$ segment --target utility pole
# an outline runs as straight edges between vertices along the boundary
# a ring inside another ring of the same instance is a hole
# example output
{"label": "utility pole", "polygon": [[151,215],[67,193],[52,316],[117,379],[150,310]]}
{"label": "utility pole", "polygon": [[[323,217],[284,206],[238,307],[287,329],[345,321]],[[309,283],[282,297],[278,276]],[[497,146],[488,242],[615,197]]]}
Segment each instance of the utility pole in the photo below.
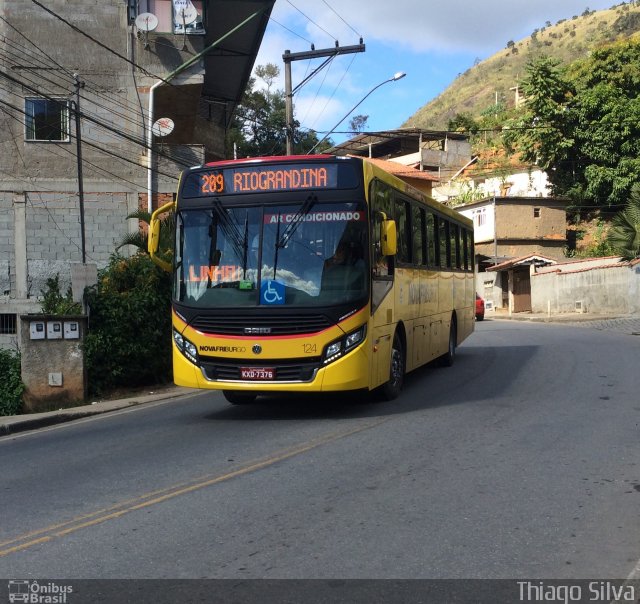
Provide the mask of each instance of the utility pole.
{"label": "utility pole", "polygon": [[[341,47],[337,41],[334,48],[316,50],[313,46],[311,51],[295,53],[291,53],[290,50],[285,50],[282,58],[285,64],[285,83],[286,137],[286,150],[288,156],[293,154],[294,123],[293,114],[293,95],[308,81],[327,65],[335,57],[342,54],[350,54],[365,51],[365,46],[361,37],[359,45],[345,46]],[[294,88],[292,88],[291,69],[291,62],[299,60],[305,60],[322,57],[328,57],[320,66],[313,71],[301,82]]]}
{"label": "utility pole", "polygon": [[78,189],[81,238],[81,243],[82,265],[86,264],[85,222],[84,219],[84,199],[83,182],[82,159],[81,132],[80,109],[80,89],[85,87],[85,82],[80,80],[79,74],[75,73],[74,76],[76,92],[76,100],[70,103],[75,116],[77,159]]}

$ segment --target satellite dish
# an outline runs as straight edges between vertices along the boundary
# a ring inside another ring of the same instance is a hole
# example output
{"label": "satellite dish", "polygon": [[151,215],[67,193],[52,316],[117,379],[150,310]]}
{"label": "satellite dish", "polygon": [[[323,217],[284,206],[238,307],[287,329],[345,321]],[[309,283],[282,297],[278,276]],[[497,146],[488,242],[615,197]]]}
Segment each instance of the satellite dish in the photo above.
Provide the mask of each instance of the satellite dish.
{"label": "satellite dish", "polygon": [[136,17],[135,22],[136,27],[141,31],[148,32],[153,31],[157,28],[158,24],[158,18],[154,14],[146,12],[147,13],[142,13]]}
{"label": "satellite dish", "polygon": [[174,6],[176,17],[176,21],[179,26],[183,24],[188,25],[196,21],[198,17],[198,11],[190,0],[174,0]]}
{"label": "satellite dish", "polygon": [[169,118],[160,118],[156,120],[152,127],[152,134],[158,137],[163,137],[169,135],[173,130],[175,126],[174,122]]}

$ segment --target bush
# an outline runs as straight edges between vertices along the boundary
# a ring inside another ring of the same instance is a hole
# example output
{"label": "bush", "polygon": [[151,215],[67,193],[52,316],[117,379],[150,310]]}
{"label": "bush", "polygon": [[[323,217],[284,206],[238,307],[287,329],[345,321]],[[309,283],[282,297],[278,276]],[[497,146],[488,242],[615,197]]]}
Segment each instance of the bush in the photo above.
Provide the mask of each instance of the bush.
{"label": "bush", "polygon": [[87,289],[86,298],[89,310],[89,330],[84,342],[85,357],[90,394],[99,395],[118,388],[145,386],[168,382],[172,380],[171,337],[171,276],[154,265],[147,255],[141,253],[127,259],[115,253],[106,268],[100,271],[97,285]]}
{"label": "bush", "polygon": [[22,405],[22,397],[25,387],[21,380],[21,363],[19,354],[4,349],[0,349],[0,416],[14,415],[20,412]]}
{"label": "bush", "polygon": [[60,277],[57,273],[55,277],[47,279],[46,284],[46,289],[41,291],[43,297],[41,313],[49,315],[78,315],[82,313],[82,305],[73,301],[72,290],[69,286],[65,295],[63,295],[60,289]]}

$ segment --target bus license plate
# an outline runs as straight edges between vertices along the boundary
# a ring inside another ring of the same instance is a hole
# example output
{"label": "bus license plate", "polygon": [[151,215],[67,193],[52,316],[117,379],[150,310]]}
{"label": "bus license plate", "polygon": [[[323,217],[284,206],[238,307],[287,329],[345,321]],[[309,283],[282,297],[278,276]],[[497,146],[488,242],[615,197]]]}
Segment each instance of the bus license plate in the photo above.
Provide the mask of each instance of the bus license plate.
{"label": "bus license plate", "polygon": [[275,377],[275,368],[241,368],[240,371],[241,379],[248,380],[273,380]]}

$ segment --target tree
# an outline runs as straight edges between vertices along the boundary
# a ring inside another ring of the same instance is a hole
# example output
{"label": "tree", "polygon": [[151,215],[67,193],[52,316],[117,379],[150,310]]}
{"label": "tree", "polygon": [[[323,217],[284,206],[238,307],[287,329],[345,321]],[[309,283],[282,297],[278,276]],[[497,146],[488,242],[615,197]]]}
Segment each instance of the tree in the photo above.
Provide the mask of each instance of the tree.
{"label": "tree", "polygon": [[369,116],[367,115],[363,115],[359,114],[352,117],[349,123],[350,130],[360,133],[365,130]]}
{"label": "tree", "polygon": [[613,250],[624,258],[629,260],[640,257],[640,184],[636,184],[632,189],[629,199],[624,210],[615,215],[612,221],[612,226],[608,233],[607,240]]}
{"label": "tree", "polygon": [[[526,71],[527,75],[521,83],[521,87],[527,101],[521,115],[508,123],[504,135],[505,142],[510,150],[518,150],[525,162],[538,165],[542,169],[549,172],[549,178],[554,186],[562,185],[564,178],[557,171],[559,167],[566,167],[571,160],[574,143],[570,133],[567,110],[568,105],[574,95],[573,87],[566,77],[557,60],[544,56],[527,64]],[[556,177],[556,181],[552,179],[551,171]]]}
{"label": "tree", "polygon": [[584,175],[576,184],[574,191],[575,196],[603,206],[615,206],[624,204],[629,197],[632,186],[640,180],[640,43],[620,43],[593,51],[589,59],[579,63],[572,70],[576,82],[577,96],[573,112],[575,116],[575,134]]}
{"label": "tree", "polygon": [[[129,233],[122,237],[114,250],[118,251],[125,246],[130,245],[136,248],[140,252],[148,254],[148,227],[151,221],[151,213],[143,209],[139,209],[127,215],[127,219],[138,219],[139,223],[143,223],[144,228],[139,228],[135,232]],[[175,224],[175,216],[173,212],[167,212],[160,220],[160,233],[158,251],[158,255],[163,259],[170,262],[173,254],[173,243]]]}
{"label": "tree", "polygon": [[507,124],[504,140],[509,149],[519,151],[525,161],[537,165],[547,172],[554,194],[568,196],[578,205],[613,207],[623,204],[628,197],[633,184],[640,180],[640,43],[624,42],[594,50],[590,57],[562,69],[556,60],[544,56],[527,65],[527,74],[521,85],[527,101],[521,114]]}
{"label": "tree", "polygon": [[[255,68],[255,77],[250,78],[241,102],[238,106],[227,137],[227,156],[252,157],[278,155],[284,155],[286,151],[286,105],[284,91],[272,88],[280,72],[279,67],[273,64],[262,65]],[[319,140],[315,131],[301,131],[299,122],[294,120],[294,148],[296,153],[303,154],[312,148]],[[256,88],[257,79],[262,80],[267,88]],[[327,141],[325,148],[332,145],[331,141]]]}
{"label": "tree", "polygon": [[477,133],[480,127],[477,122],[469,112],[463,112],[455,115],[448,123],[447,129],[452,132],[467,132],[472,135]]}

